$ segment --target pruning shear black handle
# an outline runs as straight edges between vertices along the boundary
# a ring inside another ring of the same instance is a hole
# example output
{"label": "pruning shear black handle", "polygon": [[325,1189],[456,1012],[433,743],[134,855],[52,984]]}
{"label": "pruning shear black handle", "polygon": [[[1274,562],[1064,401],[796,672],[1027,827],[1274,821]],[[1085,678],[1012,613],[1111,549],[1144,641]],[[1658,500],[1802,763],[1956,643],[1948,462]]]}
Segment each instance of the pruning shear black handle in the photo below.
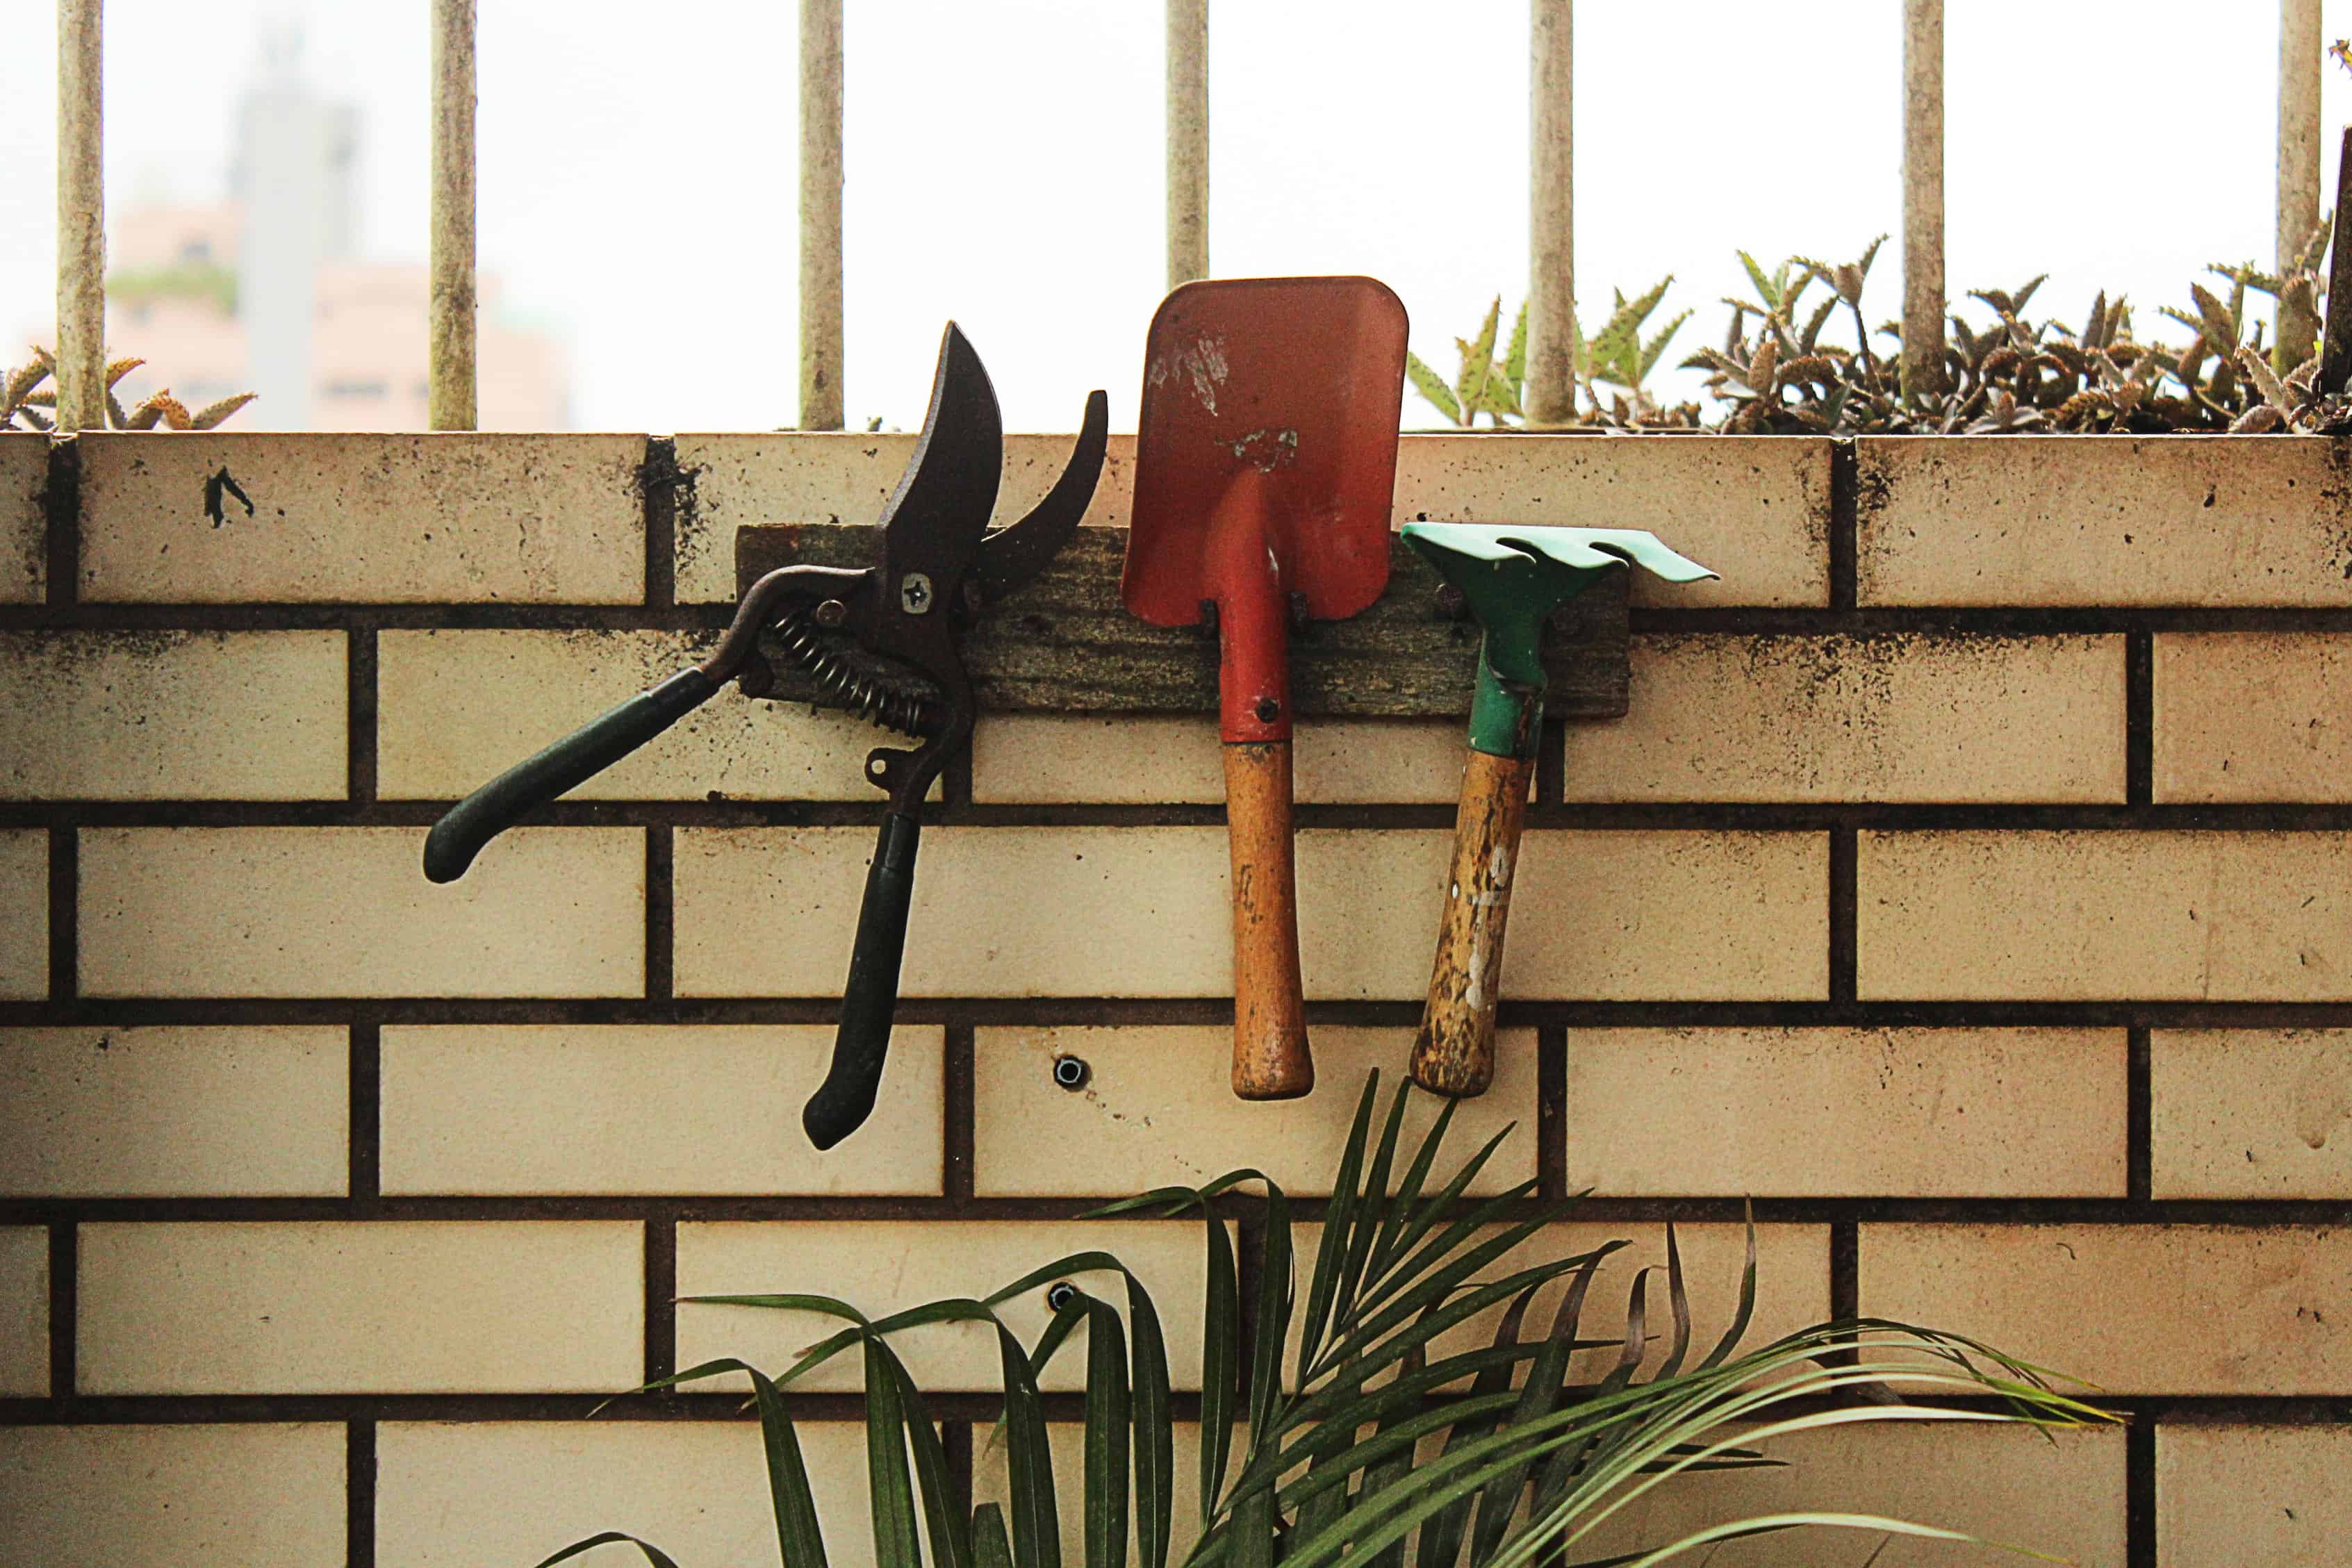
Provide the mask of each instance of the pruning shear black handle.
{"label": "pruning shear black handle", "polygon": [[660,735],[717,692],[719,685],[699,668],[689,668],[630,698],[478,788],[446,813],[429,832],[424,853],[424,873],[432,883],[446,883],[462,876],[487,842],[533,810],[560,797]]}
{"label": "pruning shear black handle", "polygon": [[803,1108],[803,1127],[813,1145],[821,1151],[830,1148],[861,1126],[873,1109],[886,1061],[897,1003],[921,826],[914,816],[893,810],[884,816],[866,885],[844,991],[835,1049],[826,1078]]}

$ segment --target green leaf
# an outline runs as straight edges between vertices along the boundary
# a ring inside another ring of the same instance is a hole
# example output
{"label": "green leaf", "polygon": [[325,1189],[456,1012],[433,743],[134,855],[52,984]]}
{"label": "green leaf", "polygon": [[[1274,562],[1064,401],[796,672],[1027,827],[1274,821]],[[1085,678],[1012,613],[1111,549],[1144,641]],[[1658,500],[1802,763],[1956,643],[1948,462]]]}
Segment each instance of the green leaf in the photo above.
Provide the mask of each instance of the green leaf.
{"label": "green leaf", "polygon": [[793,1422],[785,1416],[777,1385],[755,1369],[742,1366],[752,1381],[768,1471],[771,1500],[782,1568],[825,1568],[826,1558],[806,1466]]}
{"label": "green leaf", "polygon": [[1516,316],[1504,362],[1503,373],[1510,387],[1516,403],[1524,382],[1528,307],[1524,300]]}
{"label": "green leaf", "polygon": [[969,1522],[960,1508],[944,1447],[919,1391],[898,1356],[877,1340],[899,1389],[906,1411],[908,1430],[930,1551],[929,1568],[973,1568]]}
{"label": "green leaf", "polygon": [[1269,1183],[1260,1250],[1249,1390],[1249,1420],[1254,1446],[1266,1439],[1281,1394],[1281,1362],[1293,1305],[1292,1242],[1287,1201],[1280,1187]]}
{"label": "green leaf", "polygon": [[1749,1326],[1756,1300],[1757,1260],[1757,1241],[1751,1200],[1746,1207],[1746,1248],[1739,1299],[1732,1322],[1723,1337],[1701,1364],[1701,1370],[1709,1370],[1720,1364],[1732,1352]]}
{"label": "green leaf", "polygon": [[[1416,392],[1445,415],[1449,422],[1457,424],[1465,424],[1461,405],[1441,375],[1408,350],[1406,365],[1407,376]],[[1140,1206],[1141,1200],[1136,1201],[1121,1207]]]}
{"label": "green leaf", "polygon": [[971,1522],[975,1568],[1014,1568],[1003,1511],[997,1503],[982,1503],[974,1509]]}
{"label": "green leaf", "polygon": [[1133,1455],[1136,1535],[1139,1568],[1165,1568],[1171,1539],[1173,1447],[1170,1372],[1162,1330],[1154,1302],[1139,1280],[1128,1275],[1129,1323],[1131,1333],[1131,1385],[1133,1400]]}
{"label": "green leaf", "polygon": [[1238,1374],[1239,1286],[1231,1240],[1223,1223],[1211,1217],[1206,1226],[1206,1280],[1202,1340],[1202,1382],[1199,1493],[1204,1529],[1213,1519],[1223,1489],[1230,1454],[1234,1398]]}
{"label": "green leaf", "polygon": [[1663,329],[1643,348],[1635,373],[1636,390],[1660,360],[1673,337],[1688,319],[1692,312],[1685,310],[1676,317]]}
{"label": "green leaf", "polygon": [[1377,1280],[1392,1261],[1398,1238],[1402,1235],[1421,1198],[1422,1190],[1459,1102],[1446,1098],[1424,1135],[1397,1189],[1392,1202],[1387,1205],[1368,1265],[1368,1277]]}
{"label": "green leaf", "polygon": [[1498,295],[1492,304],[1475,340],[1466,343],[1457,339],[1456,343],[1461,355],[1461,369],[1454,390],[1460,407],[1466,412],[1475,410],[1484,394],[1486,382],[1492,368],[1494,349],[1499,321],[1500,299]]}
{"label": "green leaf", "polygon": [[[1416,1561],[1419,1568],[1454,1568],[1478,1494],[1463,1490],[1422,1527]],[[1515,1296],[1499,1321],[1492,1341],[1496,1348],[1517,1345],[1521,1322],[1534,1294],[1532,1288]],[[1495,1430],[1494,1420],[1458,1420],[1452,1428],[1441,1453],[1454,1452]],[[1511,1374],[1508,1365],[1481,1373],[1469,1390],[1473,1398],[1499,1396],[1508,1390]]]}
{"label": "green leaf", "polygon": [[645,1558],[656,1568],[677,1568],[677,1564],[665,1553],[639,1538],[619,1531],[604,1531],[576,1542],[541,1561],[535,1568],[548,1568],[604,1544],[625,1543],[636,1546]]}
{"label": "green leaf", "polygon": [[1087,1310],[1088,1368],[1085,1401],[1084,1490],[1082,1500],[1086,1568],[1125,1568],[1129,1538],[1129,1395],[1126,1340],[1118,1312],[1107,1303],[1090,1300]]}
{"label": "green leaf", "polygon": [[1780,305],[1780,291],[1772,280],[1748,252],[1739,249],[1737,254],[1759,298],[1769,310],[1777,310]]}
{"label": "green leaf", "polygon": [[1052,1460],[1041,1400],[1020,1344],[1009,1333],[999,1332],[1001,1372],[1005,1397],[1004,1427],[1013,1553],[1016,1568],[1060,1568],[1059,1529]]}
{"label": "green leaf", "polygon": [[912,1484],[908,1469],[903,1390],[890,1357],[877,1340],[867,1340],[865,1357],[866,1421],[871,1520],[877,1568],[921,1568]]}
{"label": "green leaf", "polygon": [[1313,1270],[1297,1355],[1295,1383],[1302,1389],[1307,1385],[1328,1326],[1350,1237],[1354,1214],[1360,1200],[1358,1189],[1380,1078],[1376,1071],[1368,1075],[1333,1183]]}
{"label": "green leaf", "polygon": [[[1552,1328],[1529,1371],[1508,1426],[1521,1427],[1553,1412],[1562,1396],[1569,1362],[1576,1343],[1576,1330],[1586,1296],[1603,1255],[1595,1252],[1579,1270],[1555,1314]],[[1531,1458],[1491,1481],[1481,1495],[1473,1532],[1472,1563],[1486,1563],[1500,1542],[1523,1496],[1533,1462]]]}

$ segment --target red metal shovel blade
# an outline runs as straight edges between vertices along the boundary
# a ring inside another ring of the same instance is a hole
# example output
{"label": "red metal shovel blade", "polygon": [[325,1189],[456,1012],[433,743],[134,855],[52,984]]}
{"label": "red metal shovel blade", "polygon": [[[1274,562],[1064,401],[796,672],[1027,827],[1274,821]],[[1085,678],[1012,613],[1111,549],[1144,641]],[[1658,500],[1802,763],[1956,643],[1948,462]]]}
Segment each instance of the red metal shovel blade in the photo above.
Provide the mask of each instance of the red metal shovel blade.
{"label": "red metal shovel blade", "polygon": [[1150,330],[1139,423],[1132,526],[1122,580],[1122,600],[1139,618],[1162,626],[1197,623],[1203,601],[1218,598],[1206,562],[1213,514],[1242,472],[1258,470],[1278,574],[1315,618],[1340,620],[1370,606],[1384,590],[1408,320],[1402,304],[1385,285],[1366,277],[1209,280],[1182,286],[1162,301]]}

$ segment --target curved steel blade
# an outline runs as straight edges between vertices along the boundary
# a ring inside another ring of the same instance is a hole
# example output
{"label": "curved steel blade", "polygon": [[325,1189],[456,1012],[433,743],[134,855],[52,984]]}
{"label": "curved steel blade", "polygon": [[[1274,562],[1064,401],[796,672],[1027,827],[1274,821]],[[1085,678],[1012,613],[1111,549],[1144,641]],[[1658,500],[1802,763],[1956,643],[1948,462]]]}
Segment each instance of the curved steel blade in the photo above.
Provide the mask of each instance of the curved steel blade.
{"label": "curved steel blade", "polygon": [[978,563],[971,577],[979,605],[992,602],[1036,576],[1079,527],[1098,483],[1107,448],[1108,407],[1106,393],[1097,390],[1088,395],[1081,430],[1065,469],[1048,494],[1022,519],[987,535],[979,545]]}
{"label": "curved steel blade", "polygon": [[1002,465],[1002,422],[992,383],[978,354],[952,320],[945,328],[928,411],[918,446],[881,516],[884,536],[883,561],[891,595],[898,594],[909,573],[919,573],[941,593],[950,591],[969,569],[993,510]]}

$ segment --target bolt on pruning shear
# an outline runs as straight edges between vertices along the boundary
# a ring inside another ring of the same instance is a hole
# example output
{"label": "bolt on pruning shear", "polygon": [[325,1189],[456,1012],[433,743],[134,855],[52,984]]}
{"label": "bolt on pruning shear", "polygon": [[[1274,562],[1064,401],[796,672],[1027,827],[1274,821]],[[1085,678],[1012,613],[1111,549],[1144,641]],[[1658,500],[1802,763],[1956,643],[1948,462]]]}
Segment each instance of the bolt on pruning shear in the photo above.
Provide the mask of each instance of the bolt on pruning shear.
{"label": "bolt on pruning shear", "polygon": [[[637,749],[736,679],[748,697],[772,690],[773,676],[759,642],[772,628],[785,653],[809,669],[844,704],[875,723],[920,740],[913,749],[876,748],[866,757],[866,778],[888,796],[855,936],[829,1074],[804,1108],[803,1127],[815,1147],[827,1150],[862,1124],[874,1106],[894,1018],[919,834],[919,806],[948,761],[971,738],[977,706],[958,643],[976,614],[1035,576],[1074,534],[1088,507],[1105,458],[1108,417],[1105,393],[1090,392],[1081,432],[1064,473],[1039,505],[1017,522],[990,532],[1003,461],[1002,423],[992,383],[975,350],[952,321],[946,327],[925,423],[909,465],[883,510],[877,559],[863,569],[791,565],[761,576],[742,597],[730,626],[705,660],[628,700],[493,779],[451,809],[429,832],[424,853],[425,875],[436,883],[457,879],[494,835]],[[920,677],[918,684],[877,677],[852,664],[836,645],[840,636]]]}

